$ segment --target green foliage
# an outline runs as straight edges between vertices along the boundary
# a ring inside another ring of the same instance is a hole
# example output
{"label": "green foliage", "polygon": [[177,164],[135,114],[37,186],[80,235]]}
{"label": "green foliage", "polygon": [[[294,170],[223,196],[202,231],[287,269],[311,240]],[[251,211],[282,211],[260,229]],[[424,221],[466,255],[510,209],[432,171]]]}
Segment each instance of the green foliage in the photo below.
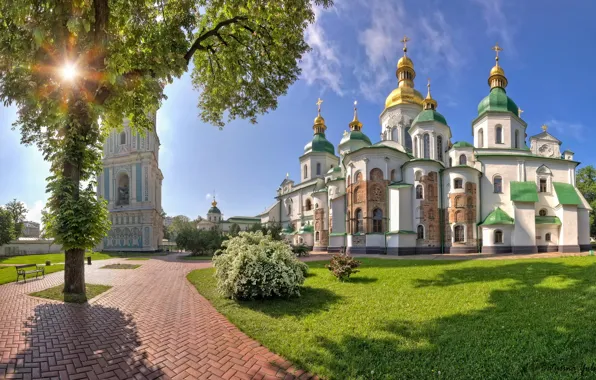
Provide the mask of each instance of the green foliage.
{"label": "green foliage", "polygon": [[229,233],[230,237],[237,237],[241,230],[240,226],[236,223],[232,223],[232,224],[229,229]]}
{"label": "green foliage", "polygon": [[308,246],[305,244],[303,243],[298,245],[292,246],[292,250],[294,254],[298,257],[301,257],[308,256],[310,251]]}
{"label": "green foliage", "polygon": [[15,239],[21,236],[23,232],[24,226],[25,217],[28,211],[24,203],[14,199],[5,205],[5,209],[10,213],[13,219],[14,230],[15,234]]}
{"label": "green foliage", "polygon": [[590,236],[596,236],[596,169],[591,165],[578,169],[576,177],[576,182],[578,190],[582,193],[584,197],[593,209],[590,213]]}
{"label": "green foliage", "polygon": [[360,261],[354,259],[349,255],[341,253],[343,254],[337,254],[333,256],[330,262],[326,267],[336,277],[341,281],[347,280],[353,274],[360,271],[356,269],[361,265]]}
{"label": "green foliage", "polygon": [[271,235],[274,240],[283,240],[282,233],[282,227],[281,223],[277,222],[272,222],[265,225],[263,225],[261,230],[263,234],[267,234]]}
{"label": "green foliage", "polygon": [[0,207],[0,246],[6,244],[12,240],[16,237],[14,226],[14,221],[12,216],[10,212],[4,208]]}
{"label": "green foliage", "polygon": [[289,245],[281,241],[276,241],[269,235],[263,235],[260,231],[254,233],[250,232],[242,232],[237,236],[223,243],[221,253],[214,257],[213,263],[216,270],[215,275],[220,293],[226,297],[236,299],[246,299],[300,296],[300,288],[304,281],[308,266],[296,259]]}
{"label": "green foliage", "polygon": [[195,229],[196,227],[195,223],[191,222],[187,216],[181,215],[173,217],[172,222],[168,228],[169,239],[175,241],[179,233],[184,230]]}
{"label": "green foliage", "polygon": [[192,252],[193,255],[199,255],[212,254],[221,247],[223,239],[222,234],[217,230],[198,230],[195,228],[186,228],[179,233],[176,239],[176,245],[181,249]]}
{"label": "green foliage", "polygon": [[262,231],[263,227],[261,224],[261,223],[258,222],[251,225],[248,230],[250,232],[255,232]]}

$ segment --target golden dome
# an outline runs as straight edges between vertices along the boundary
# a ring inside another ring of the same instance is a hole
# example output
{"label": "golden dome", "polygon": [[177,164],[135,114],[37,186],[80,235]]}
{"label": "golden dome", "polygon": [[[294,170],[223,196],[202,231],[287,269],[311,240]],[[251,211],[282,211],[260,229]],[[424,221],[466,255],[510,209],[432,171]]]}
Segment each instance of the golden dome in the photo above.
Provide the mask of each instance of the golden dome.
{"label": "golden dome", "polygon": [[215,199],[214,198],[211,204],[212,204],[212,207],[216,207],[217,205],[217,203]]}
{"label": "golden dome", "polygon": [[404,55],[402,58],[400,58],[397,64],[397,67],[398,69],[402,67],[409,67],[413,69],[414,67],[413,61],[408,57]]}
{"label": "golden dome", "polygon": [[491,89],[498,87],[505,89],[508,83],[507,79],[505,76],[504,70],[499,66],[499,52],[503,50],[497,43],[492,49],[496,52],[495,62],[495,66],[491,69],[489,74],[488,83]]}
{"label": "golden dome", "polygon": [[400,86],[392,91],[386,99],[385,108],[388,108],[400,104],[411,104],[422,105],[423,101],[423,97],[420,92],[413,88],[404,86]]}
{"label": "golden dome", "polygon": [[325,122],[324,118],[320,115],[319,115],[314,119],[314,123],[315,125],[320,124],[325,124]]}
{"label": "golden dome", "polygon": [[497,63],[490,71],[490,75],[505,75],[504,71]]}

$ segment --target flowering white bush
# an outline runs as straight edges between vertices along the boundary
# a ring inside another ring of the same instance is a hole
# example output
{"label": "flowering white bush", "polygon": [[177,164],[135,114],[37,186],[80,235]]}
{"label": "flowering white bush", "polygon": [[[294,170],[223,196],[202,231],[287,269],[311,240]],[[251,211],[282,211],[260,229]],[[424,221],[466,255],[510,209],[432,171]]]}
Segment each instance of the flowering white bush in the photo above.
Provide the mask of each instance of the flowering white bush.
{"label": "flowering white bush", "polygon": [[298,260],[287,243],[273,240],[271,235],[264,235],[260,232],[241,232],[238,236],[223,242],[222,249],[214,258],[213,263],[216,270],[215,276],[218,284],[218,290],[226,297],[237,299],[250,299],[259,298],[300,296],[300,287],[304,281],[308,266]]}

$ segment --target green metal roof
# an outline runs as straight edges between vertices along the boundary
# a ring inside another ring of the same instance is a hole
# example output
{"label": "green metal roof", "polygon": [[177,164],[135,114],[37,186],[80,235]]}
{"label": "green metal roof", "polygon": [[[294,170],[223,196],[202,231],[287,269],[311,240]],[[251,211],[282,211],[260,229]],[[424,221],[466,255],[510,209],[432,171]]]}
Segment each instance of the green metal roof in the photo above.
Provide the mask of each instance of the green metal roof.
{"label": "green metal roof", "polygon": [[495,210],[490,213],[480,225],[507,225],[514,224],[514,219],[512,218],[498,206]]}
{"label": "green metal roof", "polygon": [[343,137],[340,143],[340,145],[341,145],[348,142],[349,141],[358,140],[363,141],[369,144],[369,145],[372,144],[370,139],[363,133],[360,131],[350,131],[347,136]]}
{"label": "green metal roof", "polygon": [[458,141],[452,145],[452,148],[463,148],[472,147],[473,149],[473,145],[470,143],[463,141]]}
{"label": "green metal roof", "polygon": [[536,216],[535,219],[535,224],[551,224],[560,225],[562,224],[560,220],[557,216]]}
{"label": "green metal roof", "polygon": [[313,136],[312,141],[305,145],[304,151],[305,153],[316,152],[327,152],[335,155],[334,145],[328,141],[323,133],[318,133]]}
{"label": "green metal roof", "polygon": [[510,181],[510,197],[511,201],[524,202],[538,202],[537,188],[535,182],[528,181],[524,182]]}
{"label": "green metal roof", "polygon": [[484,98],[478,105],[478,114],[479,116],[489,111],[510,112],[517,116],[519,115],[519,110],[517,106],[513,100],[507,96],[505,90],[499,87],[495,87],[490,91],[489,95]]}
{"label": "green metal roof", "polygon": [[218,208],[214,206],[215,207],[211,207],[208,212],[209,213],[221,214],[221,212]]}
{"label": "green metal roof", "polygon": [[407,230],[397,230],[395,231],[391,231],[386,233],[387,235],[402,234],[417,234],[416,232]]}
{"label": "green metal roof", "polygon": [[582,205],[581,199],[578,195],[574,186],[570,184],[558,182],[553,182],[555,190],[559,203],[565,205]]}
{"label": "green metal roof", "polygon": [[335,172],[341,172],[341,168],[340,166],[336,166],[334,167],[329,169],[327,173],[327,174],[331,174]]}
{"label": "green metal roof", "polygon": [[410,184],[401,182],[396,182],[389,185],[389,187],[395,188],[399,188],[412,187],[413,185],[414,184]]}
{"label": "green metal roof", "polygon": [[298,234],[303,234],[310,233],[314,232],[314,227],[311,225],[303,225],[298,232]]}
{"label": "green metal roof", "polygon": [[415,118],[412,123],[412,125],[413,125],[419,122],[434,121],[436,121],[441,123],[447,126],[447,122],[444,116],[438,112],[434,110],[430,109],[426,110],[424,110],[419,113]]}

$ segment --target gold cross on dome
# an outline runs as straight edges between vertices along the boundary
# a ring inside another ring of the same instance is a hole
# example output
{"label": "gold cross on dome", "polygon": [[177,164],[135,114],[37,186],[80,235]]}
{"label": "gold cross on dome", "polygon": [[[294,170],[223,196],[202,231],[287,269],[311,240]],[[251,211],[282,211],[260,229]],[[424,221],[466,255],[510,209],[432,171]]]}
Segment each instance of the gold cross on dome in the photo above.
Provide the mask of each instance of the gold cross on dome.
{"label": "gold cross on dome", "polygon": [[405,35],[404,36],[400,41],[404,45],[403,48],[404,53],[408,52],[407,51],[407,42],[411,40]]}
{"label": "gold cross on dome", "polygon": [[321,105],[323,102],[324,101],[320,98],[318,98],[318,102],[317,100],[316,104],[318,107],[318,113],[320,114],[321,109]]}
{"label": "gold cross on dome", "polygon": [[518,117],[520,117],[521,119],[522,113],[525,111],[523,110],[522,109],[518,107]]}
{"label": "gold cross on dome", "polygon": [[495,46],[491,48],[496,52],[496,59],[498,62],[499,56],[499,52],[503,50],[498,44],[499,43],[495,43]]}
{"label": "gold cross on dome", "polygon": [[548,127],[546,125],[542,125],[542,127],[541,127],[544,132],[546,132]]}

